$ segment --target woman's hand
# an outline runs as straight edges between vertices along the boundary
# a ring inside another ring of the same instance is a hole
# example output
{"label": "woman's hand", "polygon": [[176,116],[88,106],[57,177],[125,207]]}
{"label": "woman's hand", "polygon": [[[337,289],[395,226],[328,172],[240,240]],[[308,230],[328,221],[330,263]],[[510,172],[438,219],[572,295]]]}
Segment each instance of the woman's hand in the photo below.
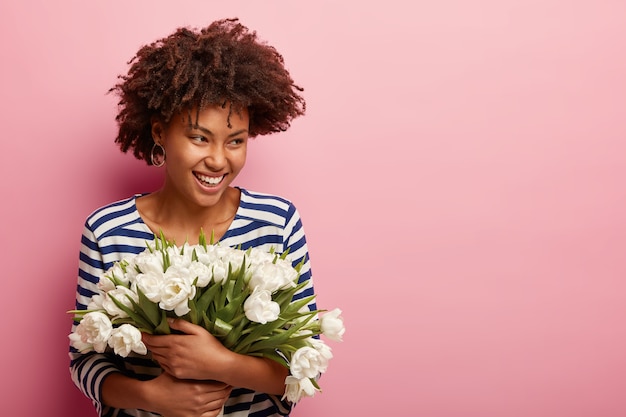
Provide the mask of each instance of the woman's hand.
{"label": "woman's hand", "polygon": [[229,362],[235,354],[226,348],[212,335],[204,328],[181,319],[173,319],[169,321],[171,328],[185,334],[157,335],[143,334],[143,341],[152,354],[154,358],[166,372],[179,379],[210,380],[221,380],[220,376],[227,368]]}
{"label": "woman's hand", "polygon": [[164,371],[160,376],[145,383],[151,385],[150,410],[163,416],[172,417],[214,417],[218,415],[233,388],[221,382],[211,381],[183,380],[174,377]]}
{"label": "woman's hand", "polygon": [[177,378],[187,380],[209,380],[222,381],[229,385],[277,395],[283,395],[285,388],[285,379],[289,373],[287,368],[271,359],[238,354],[231,351],[223,346],[220,341],[202,327],[181,319],[172,319],[170,323],[170,327],[183,333],[167,335],[143,335],[143,340],[153,357],[167,373]]}

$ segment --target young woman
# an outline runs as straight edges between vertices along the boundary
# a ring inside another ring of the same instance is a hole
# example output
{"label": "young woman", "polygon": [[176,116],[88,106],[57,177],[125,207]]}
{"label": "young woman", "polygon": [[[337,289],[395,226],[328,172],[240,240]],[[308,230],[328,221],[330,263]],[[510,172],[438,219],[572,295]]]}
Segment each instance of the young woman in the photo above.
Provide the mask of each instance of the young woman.
{"label": "young woman", "polygon": [[[76,309],[85,309],[97,290],[99,276],[115,262],[144,250],[147,242],[162,231],[171,242],[197,244],[200,230],[210,231],[224,245],[288,251],[295,263],[305,258],[300,280],[308,283],[296,298],[313,295],[313,288],[305,236],[298,212],[292,203],[283,198],[235,187],[231,184],[245,165],[248,140],[253,137],[286,130],[293,118],[304,114],[305,103],[284,65],[281,55],[235,19],[218,21],[201,30],[182,28],[165,38],[141,48],[131,63],[129,71],[112,90],[120,96],[118,116],[119,132],[116,141],[123,152],[132,151],[134,156],[156,166],[164,166],[164,182],[159,190],[112,203],[97,210],[88,217],[82,238],[76,304]],[[272,360],[232,353],[203,328],[177,319],[170,326],[181,334],[162,336],[143,336],[150,353],[125,358],[105,353],[81,354],[70,347],[71,375],[76,385],[93,402],[100,416],[156,416],[177,417],[216,416],[222,409],[226,416],[265,416],[288,415],[293,405],[282,399],[288,370]]]}

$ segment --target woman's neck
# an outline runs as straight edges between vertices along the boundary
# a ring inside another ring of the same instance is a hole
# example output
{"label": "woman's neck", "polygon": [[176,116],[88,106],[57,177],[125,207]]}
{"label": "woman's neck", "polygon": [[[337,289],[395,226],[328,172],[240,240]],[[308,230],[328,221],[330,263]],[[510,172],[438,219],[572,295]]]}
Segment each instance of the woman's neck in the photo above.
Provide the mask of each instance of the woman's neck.
{"label": "woman's neck", "polygon": [[239,206],[240,190],[232,187],[226,190],[217,204],[205,207],[190,203],[162,189],[137,199],[137,209],[145,224],[156,234],[163,233],[167,239],[179,245],[185,242],[192,244],[197,243],[201,229],[209,239],[212,234],[217,242],[227,231],[235,216]]}

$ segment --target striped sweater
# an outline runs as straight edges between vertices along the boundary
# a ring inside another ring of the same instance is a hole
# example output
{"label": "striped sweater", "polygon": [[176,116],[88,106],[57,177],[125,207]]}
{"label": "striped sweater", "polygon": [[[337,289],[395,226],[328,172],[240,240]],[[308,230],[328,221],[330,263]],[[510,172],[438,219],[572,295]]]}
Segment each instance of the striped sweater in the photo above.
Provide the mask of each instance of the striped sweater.
{"label": "striped sweater", "polygon": [[[135,202],[139,194],[130,198],[112,203],[93,212],[87,219],[81,241],[76,302],[76,309],[85,309],[93,295],[98,292],[97,283],[101,275],[117,261],[145,250],[147,241],[154,241],[154,235],[140,217]],[[289,249],[290,258],[295,265],[305,256],[306,262],[301,269],[300,282],[308,281],[308,285],[293,298],[301,298],[314,294],[305,235],[298,212],[292,203],[279,197],[241,189],[240,203],[234,219],[228,230],[220,240],[221,245],[236,246],[241,245],[242,250],[252,247],[268,250],[273,246],[278,253]],[[113,372],[120,372],[141,379],[150,379],[162,371],[149,357],[131,354],[127,359],[110,354],[89,353],[81,354],[70,347],[70,371],[72,379],[79,389],[92,401],[101,417],[154,417],[155,414],[141,410],[119,410],[107,406],[101,402],[101,384],[105,377]],[[276,396],[235,387],[225,405],[225,416],[234,417],[252,416],[261,417],[288,415],[292,405]],[[313,302],[309,307],[315,309]]]}

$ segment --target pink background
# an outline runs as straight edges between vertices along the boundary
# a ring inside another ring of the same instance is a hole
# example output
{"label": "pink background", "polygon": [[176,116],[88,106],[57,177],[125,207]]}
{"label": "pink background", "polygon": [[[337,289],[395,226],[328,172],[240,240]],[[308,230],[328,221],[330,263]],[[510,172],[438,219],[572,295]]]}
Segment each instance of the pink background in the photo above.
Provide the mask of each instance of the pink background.
{"label": "pink background", "polygon": [[446,0],[425,2],[295,1],[122,1],[92,2],[63,0],[4,2],[0,5],[1,176],[2,286],[0,302],[3,314],[1,366],[4,384],[0,414],[10,416],[94,416],[91,406],[70,382],[66,354],[70,317],[64,313],[73,306],[79,239],[85,217],[98,206],[133,193],[154,190],[160,174],[115,148],[115,98],[106,94],[138,47],[185,25],[200,26],[219,18],[236,16],[281,51],[294,78],[304,87],[309,111],[286,133],[253,141],[240,186],[285,195],[299,206],[308,235],[320,307],[342,307],[347,329],[344,343],[333,343],[335,358],[321,382],[324,392],[299,404],[293,416],[426,416],[431,417],[626,416],[626,256],[626,53],[626,2],[619,0]]}

